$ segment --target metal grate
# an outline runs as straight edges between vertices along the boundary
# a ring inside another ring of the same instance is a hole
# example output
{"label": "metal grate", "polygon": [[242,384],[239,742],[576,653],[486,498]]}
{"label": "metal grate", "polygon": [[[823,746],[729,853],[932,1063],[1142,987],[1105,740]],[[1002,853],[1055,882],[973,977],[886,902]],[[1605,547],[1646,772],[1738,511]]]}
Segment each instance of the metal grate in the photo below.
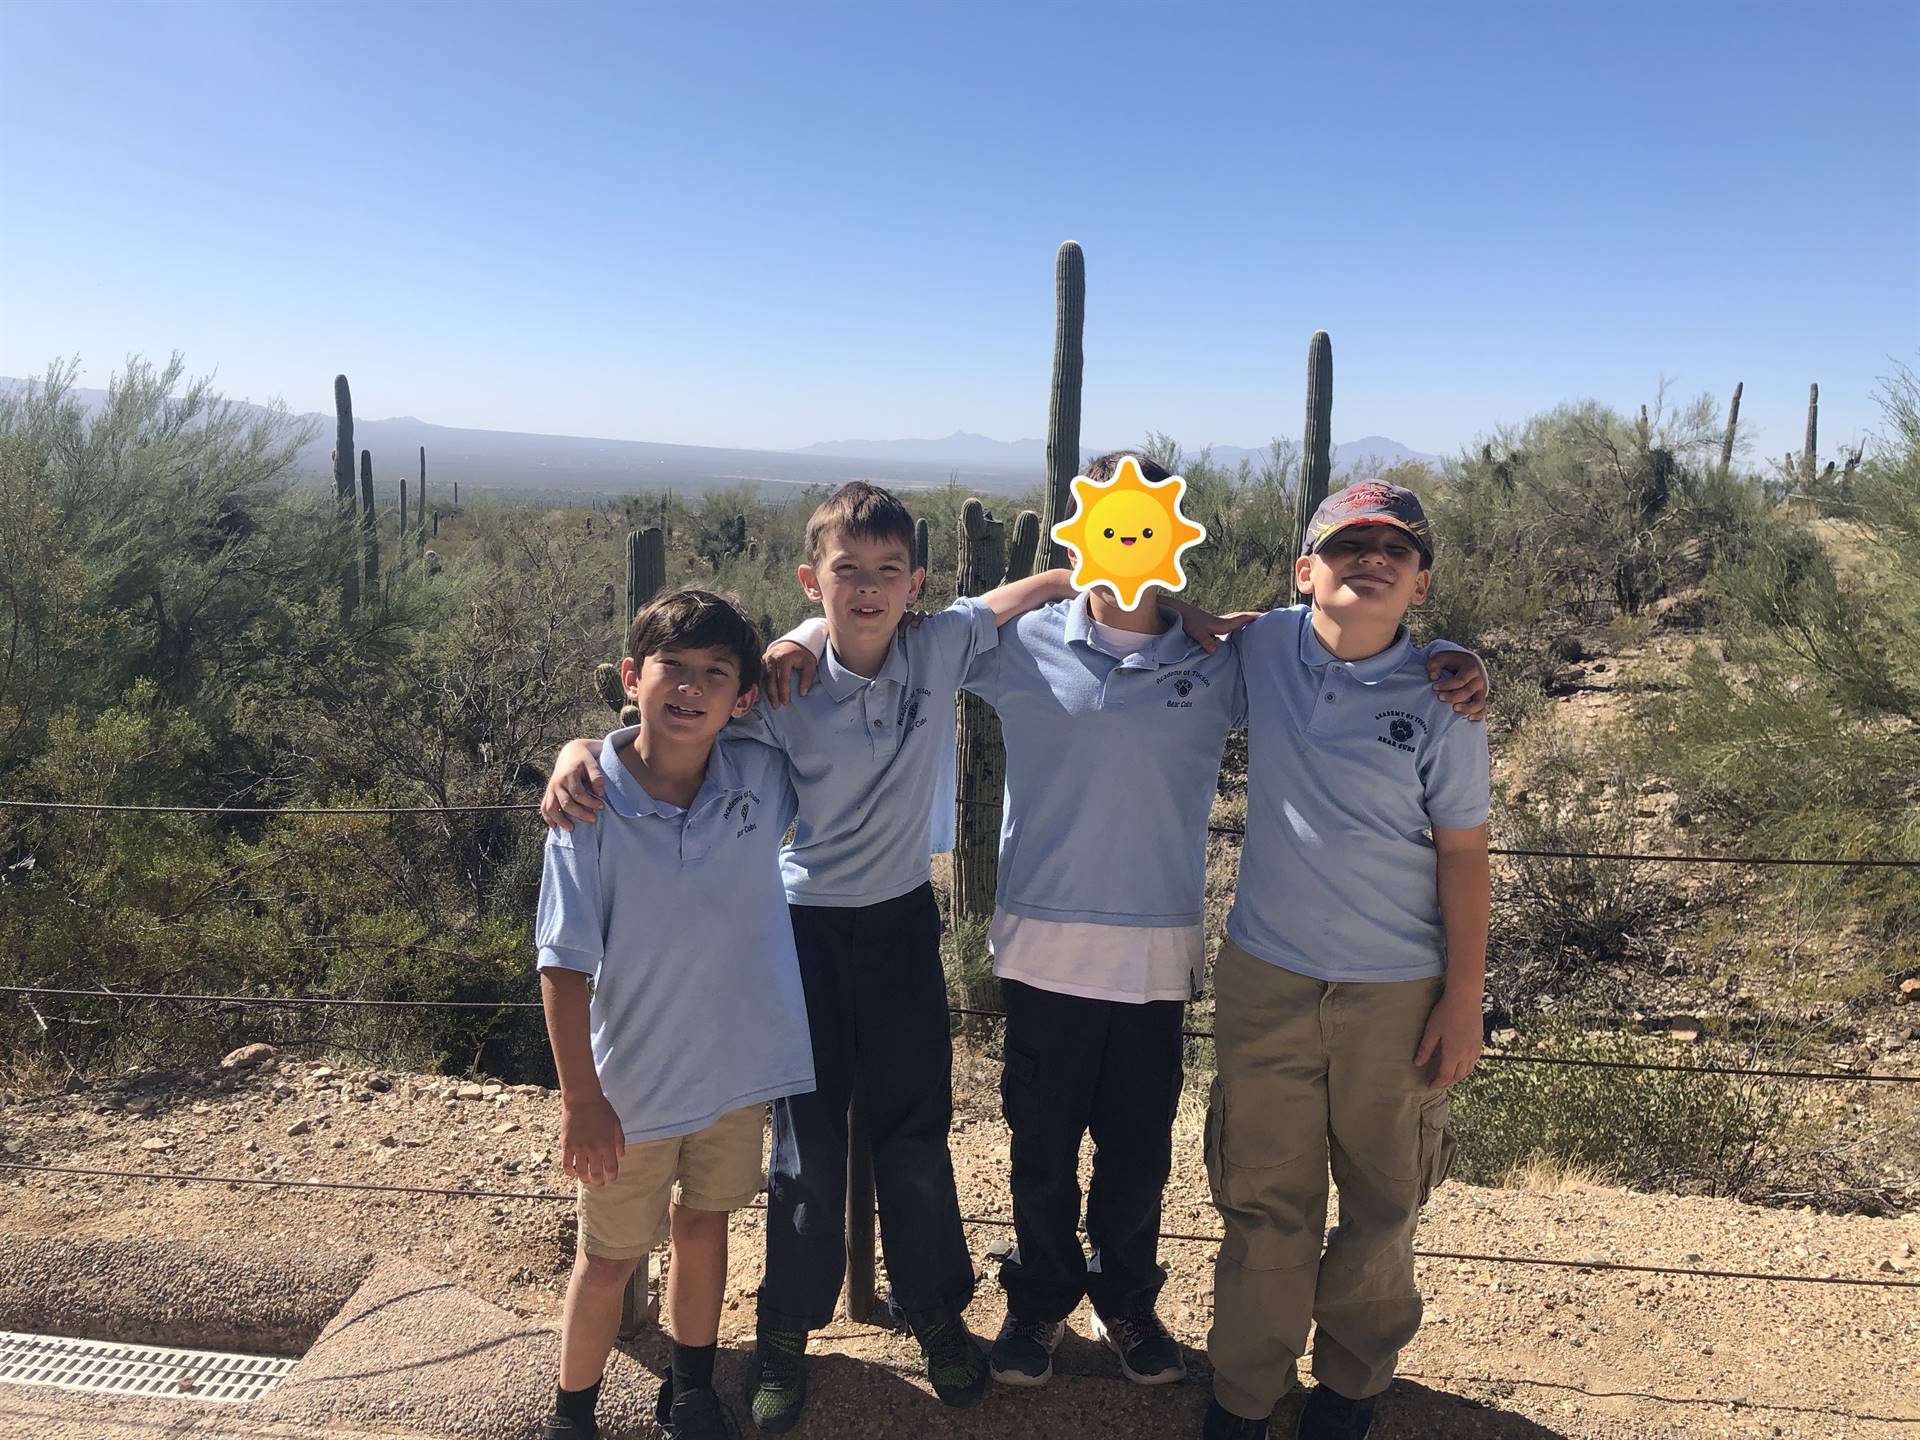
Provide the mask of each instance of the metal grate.
{"label": "metal grate", "polygon": [[68,1389],[123,1395],[238,1402],[256,1399],[274,1387],[298,1363],[292,1358],[249,1355],[139,1345],[0,1331],[0,1382],[52,1385]]}

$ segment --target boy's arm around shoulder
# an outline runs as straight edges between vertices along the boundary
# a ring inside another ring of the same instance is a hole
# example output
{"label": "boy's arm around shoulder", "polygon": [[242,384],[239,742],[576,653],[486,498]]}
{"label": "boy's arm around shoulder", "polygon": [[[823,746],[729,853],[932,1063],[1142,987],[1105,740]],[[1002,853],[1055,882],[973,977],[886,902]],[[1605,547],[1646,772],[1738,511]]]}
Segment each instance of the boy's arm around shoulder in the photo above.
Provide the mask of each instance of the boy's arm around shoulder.
{"label": "boy's arm around shoulder", "polygon": [[995,626],[999,626],[1042,606],[1073,597],[1071,570],[1060,568],[1037,573],[1023,579],[1006,583],[978,597],[992,613]]}
{"label": "boy's arm around shoulder", "polygon": [[570,832],[576,820],[590,825],[597,823],[598,811],[605,806],[605,778],[599,763],[600,741],[584,737],[569,740],[558,752],[539,809],[542,820],[555,831]]}
{"label": "boy's arm around shoulder", "polygon": [[1490,692],[1490,683],[1484,660],[1476,653],[1445,639],[1436,639],[1424,647],[1427,673],[1436,694],[1459,714],[1474,722],[1484,721]]}

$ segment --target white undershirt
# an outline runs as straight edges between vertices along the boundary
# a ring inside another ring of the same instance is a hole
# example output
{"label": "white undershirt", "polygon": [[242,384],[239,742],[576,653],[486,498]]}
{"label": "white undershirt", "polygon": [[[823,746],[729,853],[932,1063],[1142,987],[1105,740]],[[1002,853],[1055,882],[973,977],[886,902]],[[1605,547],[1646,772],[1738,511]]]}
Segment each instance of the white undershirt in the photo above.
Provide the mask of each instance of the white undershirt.
{"label": "white undershirt", "polygon": [[[1016,915],[997,907],[987,936],[995,975],[1056,993],[1127,1003],[1198,998],[1203,983],[1205,952],[1203,926],[1145,927],[1054,921]],[[1152,644],[1159,635],[1121,629],[1091,621],[1089,643],[1112,658],[1123,659]]]}
{"label": "white undershirt", "polygon": [[[1199,998],[1204,980],[1205,949],[1203,924],[1175,927],[1141,927],[1053,921],[1016,915],[997,907],[987,935],[995,975],[1056,993],[1126,1003]],[[1089,643],[1114,659],[1124,659],[1152,644],[1162,632],[1146,633],[1118,628],[1090,620]],[[781,638],[806,646],[819,658],[825,651],[827,626],[818,617],[800,624]]]}

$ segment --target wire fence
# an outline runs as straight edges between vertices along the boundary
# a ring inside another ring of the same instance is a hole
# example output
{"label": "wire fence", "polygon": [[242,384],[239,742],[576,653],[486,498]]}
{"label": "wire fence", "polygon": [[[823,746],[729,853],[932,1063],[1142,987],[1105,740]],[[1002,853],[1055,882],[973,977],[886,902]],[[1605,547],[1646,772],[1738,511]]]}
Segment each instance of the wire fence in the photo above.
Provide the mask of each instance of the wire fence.
{"label": "wire fence", "polygon": [[[256,817],[373,816],[524,812],[538,812],[538,802],[427,806],[251,807],[163,805],[0,799],[0,809],[32,811]],[[1488,853],[1494,857],[1767,867],[1814,867],[1920,869],[1920,859],[1897,857],[1813,857],[1723,855],[1622,851],[1581,851],[1491,847]],[[961,795],[957,802],[960,806],[996,810],[1003,808],[999,800]],[[1245,839],[1245,827],[1209,824],[1208,834]]]}
{"label": "wire fence", "polygon": [[[143,992],[0,984],[0,994],[139,1003],[192,1003],[239,1007],[497,1011],[542,1009],[542,1001],[474,1001],[326,996],[276,996],[183,992]],[[1606,1070],[1642,1071],[1821,1082],[1920,1084],[1920,1074],[1841,1070],[1806,1070],[1538,1055],[1495,1050],[1482,1053],[1481,1063],[1530,1064]],[[949,1016],[1004,1022],[1004,1012],[949,1004]],[[1183,1029],[1183,1038],[1212,1040],[1212,1030]]]}
{"label": "wire fence", "polygon": [[[574,1191],[529,1191],[399,1185],[380,1182],[337,1180],[298,1180],[275,1177],[216,1175],[191,1172],[135,1172],[104,1168],[50,1165],[0,1160],[0,1170],[19,1173],[160,1183],[220,1185],[307,1191],[365,1192],[422,1197],[572,1203],[577,1199]],[[1598,1257],[1529,1256],[1415,1248],[1415,1259],[1729,1280],[1899,1290],[1920,1290],[1920,1280],[1875,1276],[1806,1275],[1771,1271],[1742,1271],[1609,1260]],[[1197,1233],[1162,1230],[1157,1239],[1182,1243],[1219,1244],[1221,1233]],[[963,1224],[979,1228],[1012,1229],[1015,1222],[1004,1217],[962,1215]],[[766,1202],[756,1202],[744,1208],[765,1212]]]}

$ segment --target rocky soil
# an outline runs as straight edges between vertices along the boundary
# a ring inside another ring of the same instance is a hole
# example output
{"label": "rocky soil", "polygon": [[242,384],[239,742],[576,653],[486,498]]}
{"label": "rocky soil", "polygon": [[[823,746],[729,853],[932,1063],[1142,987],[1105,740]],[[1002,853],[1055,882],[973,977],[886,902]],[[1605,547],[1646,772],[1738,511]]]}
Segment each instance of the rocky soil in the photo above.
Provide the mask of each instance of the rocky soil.
{"label": "rocky soil", "polygon": [[[263,1055],[224,1071],[134,1075],[113,1091],[3,1100],[0,1150],[19,1163],[261,1179],[324,1180],[554,1195],[464,1198],[0,1172],[5,1198],[0,1251],[0,1325],[194,1346],[249,1343],[309,1357],[274,1399],[236,1410],[189,1402],[98,1402],[36,1387],[0,1387],[0,1431],[44,1435],[426,1435],[490,1440],[529,1433],[551,1385],[553,1337],[573,1240],[570,1195],[552,1160],[558,1100],[538,1088],[376,1073]],[[1375,1430],[1380,1437],[1875,1436],[1920,1435],[1920,1290],[1814,1285],[1433,1259],[1421,1265],[1430,1311]],[[1920,1280],[1920,1220],[1840,1217],[1584,1187],[1549,1195],[1448,1185],[1434,1198],[1420,1240],[1425,1250],[1618,1261],[1871,1280]],[[816,1338],[816,1399],[800,1436],[1175,1436],[1196,1434],[1204,1399],[1211,1245],[1170,1239],[1163,1315],[1189,1349],[1195,1382],[1152,1393],[1131,1389],[1076,1315],[1053,1383],[1039,1392],[994,1391],[978,1411],[946,1411],[930,1396],[904,1337],[842,1320]],[[954,1151],[965,1213],[992,1221],[1008,1216],[1006,1147],[988,1058],[961,1054]],[[761,1217],[747,1211],[735,1218],[733,1278],[723,1323],[722,1384],[737,1386],[761,1264]],[[1195,1124],[1183,1124],[1163,1228],[1198,1237],[1213,1233]],[[623,1433],[640,1433],[666,1349],[656,1334],[633,1346],[608,1385]],[[1008,1232],[981,1224],[970,1232],[983,1281],[969,1320],[987,1338],[1002,1318],[988,1250]]]}

